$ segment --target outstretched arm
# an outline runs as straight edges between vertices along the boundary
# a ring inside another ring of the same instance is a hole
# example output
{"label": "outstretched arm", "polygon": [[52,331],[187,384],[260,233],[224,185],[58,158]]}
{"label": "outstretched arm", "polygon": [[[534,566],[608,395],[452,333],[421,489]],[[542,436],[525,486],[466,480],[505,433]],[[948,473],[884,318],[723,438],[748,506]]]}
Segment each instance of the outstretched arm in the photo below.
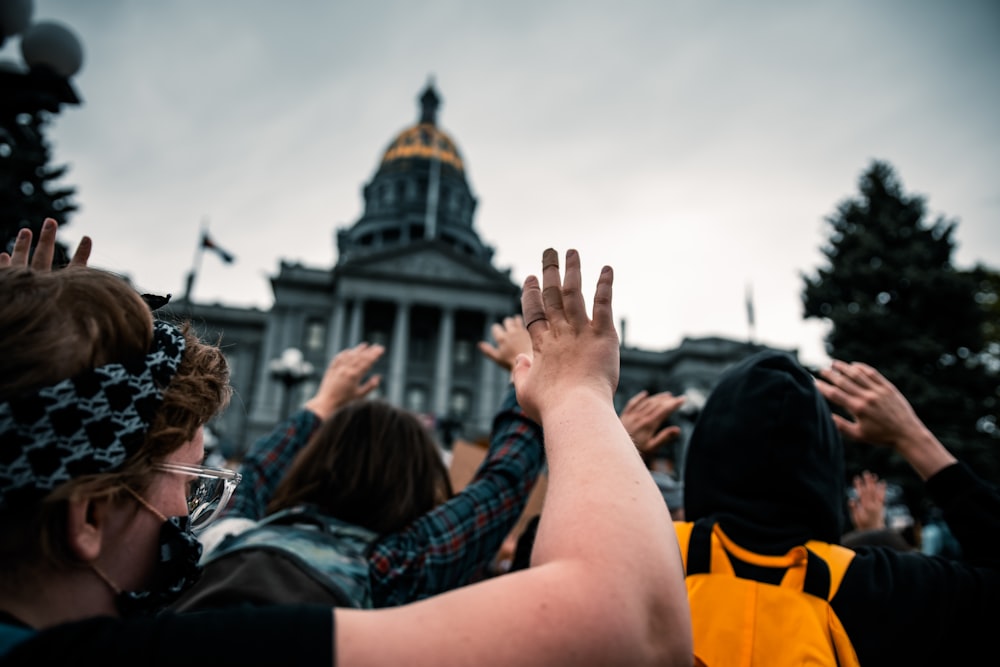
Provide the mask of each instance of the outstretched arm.
{"label": "outstretched arm", "polygon": [[416,603],[379,611],[335,610],[337,664],[376,665],[399,661],[420,665],[607,665],[691,665],[692,657],[690,615],[679,551],[666,506],[615,411],[613,401],[619,371],[618,342],[611,311],[612,270],[608,266],[600,273],[591,320],[587,315],[580,284],[580,260],[575,250],[566,253],[565,280],[561,280],[558,254],[551,249],[544,252],[542,286],[534,276],[525,280],[521,308],[529,322],[544,318],[530,327],[533,356],[519,355],[513,371],[519,401],[529,416],[543,426],[549,467],[549,484],[531,568],[468,586]]}
{"label": "outstretched arm", "polygon": [[817,385],[820,392],[830,401],[848,411],[854,421],[833,414],[834,422],[842,434],[852,440],[889,446],[899,453],[924,480],[957,461],[917,416],[910,404],[897,388],[876,370],[865,363],[850,363],[834,360],[831,368],[822,370]]}
{"label": "outstretched arm", "polygon": [[377,387],[380,381],[379,376],[365,377],[384,352],[384,346],[364,343],[338,352],[329,363],[315,395],[305,403],[304,408],[277,425],[272,433],[258,440],[244,456],[240,469],[244,477],[225,516],[261,519],[267,505],[290,463],[306,444],[322,422],[340,407],[351,401],[366,396]]}

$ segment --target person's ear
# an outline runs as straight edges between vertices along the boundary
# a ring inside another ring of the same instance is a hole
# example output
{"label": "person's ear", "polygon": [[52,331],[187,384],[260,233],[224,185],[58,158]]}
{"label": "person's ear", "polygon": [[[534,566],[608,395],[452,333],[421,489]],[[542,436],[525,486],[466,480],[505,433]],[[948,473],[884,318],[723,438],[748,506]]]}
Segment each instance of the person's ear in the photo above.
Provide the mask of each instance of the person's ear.
{"label": "person's ear", "polygon": [[90,562],[96,559],[101,551],[102,533],[106,518],[109,505],[107,499],[81,498],[76,498],[68,500],[67,505],[66,537],[70,550],[81,562]]}

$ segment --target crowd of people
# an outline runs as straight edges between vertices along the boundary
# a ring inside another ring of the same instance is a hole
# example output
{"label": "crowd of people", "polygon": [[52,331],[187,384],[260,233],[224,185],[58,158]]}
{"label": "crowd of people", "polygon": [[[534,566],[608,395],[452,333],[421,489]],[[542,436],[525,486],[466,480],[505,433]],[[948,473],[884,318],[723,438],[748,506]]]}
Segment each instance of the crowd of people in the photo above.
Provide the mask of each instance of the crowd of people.
{"label": "crowd of people", "polygon": [[[436,440],[415,415],[370,395],[382,380],[371,371],[385,349],[365,342],[334,354],[313,397],[249,449],[235,470],[205,465],[204,426],[227,405],[231,391],[225,357],[184,322],[168,322],[119,275],[87,266],[92,242],[85,236],[68,267],[51,268],[57,223],[46,220],[33,253],[31,231],[21,230],[11,254],[0,253],[0,540],[0,663],[172,664],[194,656],[211,664],[658,665],[797,664],[934,665],[976,660],[991,648],[989,631],[1000,619],[994,600],[1000,591],[1000,493],[954,457],[925,426],[893,383],[869,365],[835,360],[815,378],[788,352],[761,351],[725,370],[697,417],[682,471],[655,470],[652,453],[680,435],[669,418],[684,405],[682,395],[640,392],[616,413],[619,344],[612,317],[612,268],[603,267],[587,311],[578,252],[544,250],[540,274],[524,280],[520,312],[497,323],[479,351],[511,374],[509,390],[497,408],[485,458],[470,483],[454,492]],[[888,446],[907,461],[924,484],[958,550],[929,556],[886,523],[885,481],[868,472],[846,482],[843,446]],[[718,591],[786,587],[797,576],[800,594],[818,598],[816,619],[740,604],[718,604]],[[546,476],[543,510],[526,523],[504,574],[490,573],[490,564],[518,521],[543,468]]]}

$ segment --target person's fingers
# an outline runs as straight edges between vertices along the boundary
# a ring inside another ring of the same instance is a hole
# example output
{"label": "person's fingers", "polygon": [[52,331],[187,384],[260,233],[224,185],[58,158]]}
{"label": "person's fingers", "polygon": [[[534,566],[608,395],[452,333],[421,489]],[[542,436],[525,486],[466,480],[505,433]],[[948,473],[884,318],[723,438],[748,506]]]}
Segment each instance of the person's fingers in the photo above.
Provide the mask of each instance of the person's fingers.
{"label": "person's fingers", "polygon": [[848,394],[837,385],[833,384],[836,380],[837,374],[828,370],[824,369],[821,373],[822,380],[816,380],[815,385],[818,391],[830,402],[850,410],[849,404],[852,402]]}
{"label": "person's fingers", "polygon": [[500,364],[501,360],[498,349],[484,341],[481,341],[477,344],[479,349],[488,359]]}
{"label": "person's fingers", "polygon": [[833,414],[832,417],[836,427],[845,437],[854,440],[860,440],[860,430],[857,424],[846,419],[837,414]]}
{"label": "person's fingers", "polygon": [[0,268],[7,268],[11,266],[11,256],[6,252],[0,252]]}
{"label": "person's fingers", "polygon": [[829,374],[830,377],[836,385],[844,391],[852,394],[856,394],[871,386],[868,375],[861,370],[856,364],[851,364],[838,360],[833,360],[832,364],[832,368],[834,372]]}
{"label": "person's fingers", "polygon": [[514,365],[512,370],[511,379],[515,386],[515,390],[520,395],[523,384],[529,374],[532,363],[532,357],[522,353],[515,358]]}
{"label": "person's fingers", "polygon": [[361,397],[366,396],[379,386],[381,379],[381,375],[373,375],[358,387],[358,396]]}
{"label": "person's fingers", "polygon": [[681,431],[678,426],[669,426],[659,431],[650,439],[649,444],[650,448],[655,449],[667,443],[676,438],[680,435]]}
{"label": "person's fingers", "polygon": [[72,258],[69,264],[71,266],[87,266],[92,250],[92,239],[88,236],[83,236],[80,241]]}
{"label": "person's fingers", "polygon": [[567,318],[574,327],[580,328],[586,325],[588,321],[585,302],[582,291],[581,264],[579,254],[574,248],[566,251],[566,263],[563,284],[561,290],[562,302]]}
{"label": "person's fingers", "polygon": [[[565,320],[565,314],[562,299],[560,268],[558,254],[553,248],[544,250],[542,264],[542,296],[543,308],[542,317],[546,318],[548,327]],[[528,327],[534,325],[534,317],[528,320]]]}
{"label": "person's fingers", "polygon": [[648,396],[648,390],[642,390],[636,394],[629,399],[623,409],[623,412],[629,411],[633,409],[644,399]]}
{"label": "person's fingers", "polygon": [[533,275],[528,275],[523,284],[521,297],[522,311],[526,324],[527,329],[530,335],[533,328],[537,330],[541,328],[547,328],[546,315],[541,291],[537,277]]}
{"label": "person's fingers", "polygon": [[490,330],[492,339],[495,341],[499,341],[504,332],[504,325],[501,323],[493,323]]}
{"label": "person's fingers", "polygon": [[18,231],[12,251],[11,258],[11,266],[18,267],[27,267],[33,235],[30,228],[23,228]]}
{"label": "person's fingers", "polygon": [[594,296],[592,313],[593,327],[600,332],[606,332],[614,330],[614,321],[612,309],[613,268],[609,266],[604,266],[599,276]]}
{"label": "person's fingers", "polygon": [[56,232],[58,226],[55,220],[51,218],[46,218],[43,223],[39,237],[31,263],[31,267],[36,270],[45,271],[51,270],[54,255]]}

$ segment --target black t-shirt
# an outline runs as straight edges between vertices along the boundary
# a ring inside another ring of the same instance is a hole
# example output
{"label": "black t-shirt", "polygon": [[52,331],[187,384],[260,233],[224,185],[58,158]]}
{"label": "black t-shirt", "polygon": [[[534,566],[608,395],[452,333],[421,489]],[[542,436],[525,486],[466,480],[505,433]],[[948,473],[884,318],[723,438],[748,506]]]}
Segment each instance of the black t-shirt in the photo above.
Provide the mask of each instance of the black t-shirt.
{"label": "black t-shirt", "polygon": [[333,663],[333,610],[329,607],[314,605],[250,607],[179,614],[167,613],[153,618],[129,619],[98,617],[60,625],[41,631],[13,648],[0,662],[1,666],[51,664],[63,667],[74,665],[173,666],[187,664],[221,667],[232,665],[242,667],[284,665],[330,667]]}

